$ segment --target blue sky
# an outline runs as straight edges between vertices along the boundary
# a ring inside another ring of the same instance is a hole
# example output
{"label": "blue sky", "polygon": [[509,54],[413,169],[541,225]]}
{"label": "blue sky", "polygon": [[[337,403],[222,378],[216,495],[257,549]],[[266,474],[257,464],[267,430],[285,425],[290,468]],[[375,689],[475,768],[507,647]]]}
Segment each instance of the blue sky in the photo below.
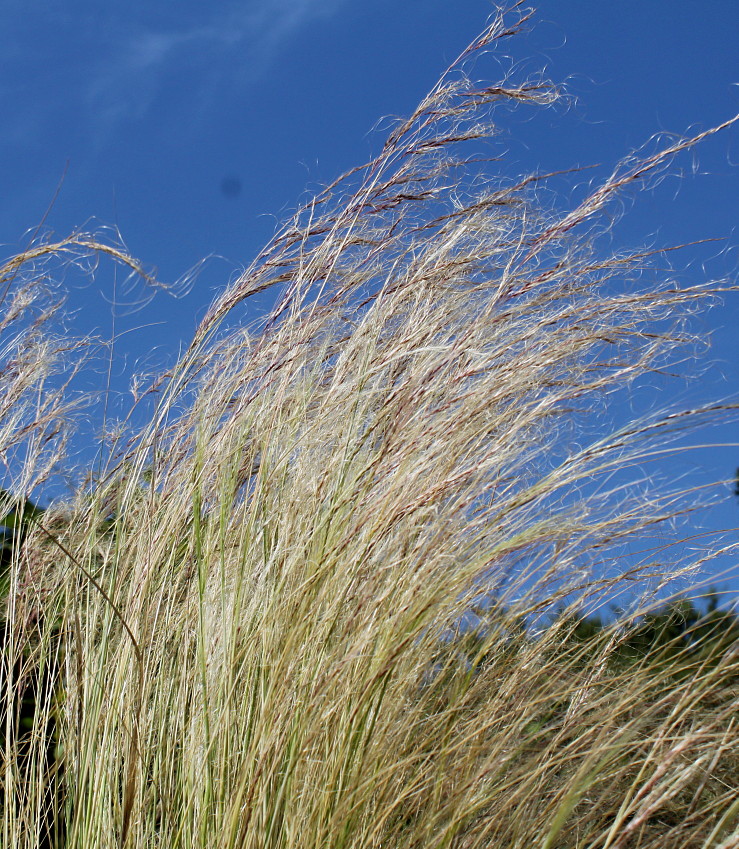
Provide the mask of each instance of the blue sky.
{"label": "blue sky", "polygon": [[[4,118],[0,146],[0,242],[4,257],[17,252],[44,215],[63,176],[63,183],[44,226],[61,238],[75,228],[116,227],[131,252],[171,284],[205,257],[210,257],[186,297],[176,298],[160,293],[143,309],[131,310],[120,290],[112,308],[114,269],[104,264],[94,282],[70,278],[71,329],[111,338],[115,308],[116,357],[112,388],[123,393],[133,372],[171,362],[218,291],[248,263],[301,198],[380,149],[382,118],[408,114],[441,73],[483,27],[492,7],[486,0],[213,0],[209,3],[121,0],[4,0],[0,9],[0,104]],[[508,175],[599,164],[600,168],[553,182],[565,205],[637,147],[655,150],[654,133],[687,134],[712,127],[739,113],[739,8],[734,0],[622,0],[618,3],[540,0],[530,32],[504,43],[501,52],[478,59],[472,75],[494,81],[514,67],[518,75],[542,69],[577,99],[545,112],[501,113],[499,120],[510,155],[498,167]],[[723,240],[671,257],[686,281],[738,274],[739,127],[734,126],[674,163],[684,178],[668,179],[642,196],[626,195],[613,247],[678,243],[711,237]],[[732,297],[704,319],[705,334],[713,333],[712,366],[698,387],[685,389],[688,401],[739,392],[739,298]],[[739,462],[739,447],[705,451],[691,462],[711,477],[730,475]],[[729,495],[710,522],[736,526],[739,510]],[[716,438],[739,442],[739,426],[729,423]]]}

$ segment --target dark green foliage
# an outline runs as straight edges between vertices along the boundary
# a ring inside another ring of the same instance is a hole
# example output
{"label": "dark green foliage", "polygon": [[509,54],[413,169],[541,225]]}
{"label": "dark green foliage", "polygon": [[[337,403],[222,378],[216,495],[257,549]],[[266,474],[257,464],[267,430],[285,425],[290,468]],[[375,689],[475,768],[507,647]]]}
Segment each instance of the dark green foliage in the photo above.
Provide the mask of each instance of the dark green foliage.
{"label": "dark green foliage", "polygon": [[[3,564],[9,562],[15,548],[21,545],[33,521],[43,516],[44,512],[43,508],[38,507],[34,502],[27,498],[22,501],[22,506],[16,503],[0,518],[0,526],[3,530],[2,535],[2,544],[0,549]],[[9,503],[12,497],[0,487],[0,503]]]}
{"label": "dark green foliage", "polygon": [[13,501],[12,496],[0,487],[0,505],[5,505],[5,513],[0,518],[0,599],[4,608],[5,602],[9,588],[9,569],[14,557],[18,555],[24,542],[28,532],[34,521],[42,516],[44,511],[29,499],[25,499],[21,505]]}
{"label": "dark green foliage", "polygon": [[638,622],[626,629],[624,637],[617,645],[618,656],[625,662],[646,662],[681,673],[700,664],[716,665],[734,647],[739,647],[739,619],[735,611],[718,609],[718,596],[710,594],[704,611],[693,601],[684,599],[675,601],[652,613],[647,614]]}
{"label": "dark green foliage", "polygon": [[[599,818],[603,834],[615,824],[621,799],[647,786],[639,757],[641,741],[659,740],[663,730],[693,720],[717,740],[730,739],[739,673],[735,657],[739,647],[739,617],[736,612],[719,608],[719,597],[715,593],[702,600],[675,600],[630,623],[561,612],[542,633],[508,627],[517,621],[509,612],[499,608],[484,628],[459,634],[456,640],[445,641],[426,699],[432,721],[435,707],[460,706],[456,716],[464,722],[464,710],[481,712],[495,726],[485,694],[495,704],[497,687],[516,685],[515,676],[521,665],[514,656],[529,657],[527,676],[536,681],[531,690],[537,698],[531,702],[523,699],[511,704],[511,714],[502,721],[515,723],[520,730],[517,750],[510,752],[501,780],[513,787],[528,780],[516,769],[537,759],[542,766],[541,782],[531,796],[531,805],[544,804],[547,792],[554,792],[561,782],[574,781],[585,749],[582,740],[591,739],[605,752],[605,738],[612,744],[612,754],[593,770],[595,786],[613,781],[611,792],[601,797],[599,812],[586,815]],[[690,827],[699,803],[707,806],[711,798],[723,806],[736,780],[736,754],[718,747],[711,769],[699,771],[643,821],[643,830],[657,838],[666,831]],[[672,762],[669,742],[660,753],[672,771],[690,768],[691,747]],[[562,842],[553,845],[570,849],[572,830],[563,830]],[[472,700],[466,695],[477,679],[479,696]],[[581,808],[575,807],[568,822],[576,822]],[[606,737],[599,736],[604,722],[610,727]]]}
{"label": "dark green foliage", "polygon": [[[20,507],[17,503],[0,518],[0,597],[3,606],[0,615],[0,638],[2,642],[2,662],[0,668],[0,690],[3,708],[0,718],[0,751],[7,749],[6,730],[10,726],[13,737],[9,748],[14,751],[17,774],[21,781],[39,766],[32,764],[39,754],[32,736],[40,734],[44,741],[43,768],[46,773],[46,800],[37,826],[40,849],[53,849],[64,845],[61,822],[55,814],[60,810],[59,799],[61,780],[61,766],[56,755],[57,739],[54,712],[46,713],[47,706],[55,700],[59,673],[59,657],[56,651],[37,651],[41,639],[52,639],[58,642],[60,635],[58,626],[44,636],[43,613],[38,610],[33,621],[26,622],[19,633],[17,623],[9,622],[6,613],[10,583],[10,566],[20,555],[29,530],[45,511],[26,498]],[[4,490],[0,490],[0,503],[8,504],[10,497]],[[16,633],[10,634],[14,626]]]}
{"label": "dark green foliage", "polygon": [[[716,665],[728,652],[739,651],[739,614],[732,610],[720,609],[717,593],[710,593],[702,600],[678,599],[626,625],[605,621],[597,616],[559,615],[551,624],[563,637],[556,641],[558,655],[571,666],[585,664],[610,641],[612,662],[619,668],[630,665],[655,666],[655,672],[680,674],[698,665]],[[493,659],[499,659],[504,645],[509,651],[523,642],[536,639],[527,632],[524,623],[502,607],[490,607],[484,627],[456,635],[456,639],[448,640],[440,651],[437,663],[447,669],[464,667],[468,673],[480,670]]]}

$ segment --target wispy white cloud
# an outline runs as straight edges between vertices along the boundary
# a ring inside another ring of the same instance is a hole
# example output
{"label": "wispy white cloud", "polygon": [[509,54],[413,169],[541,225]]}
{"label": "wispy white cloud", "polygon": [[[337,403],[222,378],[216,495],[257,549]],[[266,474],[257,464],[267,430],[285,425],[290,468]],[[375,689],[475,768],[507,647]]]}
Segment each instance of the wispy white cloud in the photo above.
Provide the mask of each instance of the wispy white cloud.
{"label": "wispy white cloud", "polygon": [[331,15],[345,0],[261,0],[252,6],[250,11],[243,13],[242,24],[247,38],[261,41],[265,53],[273,51],[296,30],[312,18]]}
{"label": "wispy white cloud", "polygon": [[197,121],[199,115],[204,116],[215,91],[229,88],[234,94],[261,79],[303,26],[334,14],[348,0],[221,0],[213,5],[187,0],[177,5],[177,15],[166,12],[149,0],[132,0],[102,4],[93,0],[25,0],[10,0],[0,13],[0,100],[7,114],[15,115],[15,126],[34,129],[32,135],[42,138],[54,127],[75,125],[77,136],[102,146],[123,123],[137,123],[158,107],[171,108],[168,99],[186,91],[189,113],[181,117],[186,121]]}
{"label": "wispy white cloud", "polygon": [[204,100],[213,89],[227,83],[230,87],[253,83],[265,72],[294,35],[308,22],[334,13],[346,0],[255,0],[249,3],[230,3],[200,12],[195,19],[169,26],[157,26],[131,15],[120,27],[106,54],[98,57],[86,86],[86,100],[96,119],[98,131],[105,135],[121,120],[139,120],[151,109],[166,82],[180,74],[188,80],[192,105]]}

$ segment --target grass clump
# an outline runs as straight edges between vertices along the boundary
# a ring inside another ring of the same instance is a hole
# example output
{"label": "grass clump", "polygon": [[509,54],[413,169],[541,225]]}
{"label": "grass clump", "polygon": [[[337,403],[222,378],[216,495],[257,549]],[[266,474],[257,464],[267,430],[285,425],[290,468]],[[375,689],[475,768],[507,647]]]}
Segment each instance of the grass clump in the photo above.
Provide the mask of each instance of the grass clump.
{"label": "grass clump", "polygon": [[[628,161],[576,208],[562,214],[539,208],[536,178],[490,180],[479,160],[479,146],[495,132],[491,113],[502,104],[551,104],[558,92],[545,82],[476,86],[461,71],[467,58],[517,29],[497,18],[405,122],[397,124],[377,157],[309,202],[213,306],[175,369],[160,380],[154,416],[87,495],[39,518],[11,559],[3,659],[2,843],[18,847],[302,847],[543,847],[729,847],[737,840],[736,743],[736,652],[692,661],[678,675],[670,664],[623,663],[624,622],[579,641],[573,614],[642,582],[650,588],[692,573],[702,560],[661,563],[633,553],[685,505],[682,493],[651,488],[639,465],[669,448],[689,420],[721,417],[728,405],[648,417],[608,431],[593,413],[601,403],[683,356],[686,318],[722,285],[641,284],[648,256],[602,256],[589,223],[624,186],[642,181],[700,138],[682,141],[643,162]],[[471,653],[454,638],[455,627],[483,593],[494,594],[498,606]],[[22,742],[15,726],[23,674],[39,680],[53,668]],[[248,330],[228,326],[235,307],[269,288],[277,294],[269,316]],[[13,439],[35,403],[22,404],[36,384],[24,377],[2,438]],[[17,492],[28,494],[34,468],[49,470],[31,452]],[[49,417],[41,415],[26,427],[38,442]],[[64,392],[52,396],[64,421]],[[106,248],[78,237],[76,247]],[[631,619],[650,608],[647,594]]]}

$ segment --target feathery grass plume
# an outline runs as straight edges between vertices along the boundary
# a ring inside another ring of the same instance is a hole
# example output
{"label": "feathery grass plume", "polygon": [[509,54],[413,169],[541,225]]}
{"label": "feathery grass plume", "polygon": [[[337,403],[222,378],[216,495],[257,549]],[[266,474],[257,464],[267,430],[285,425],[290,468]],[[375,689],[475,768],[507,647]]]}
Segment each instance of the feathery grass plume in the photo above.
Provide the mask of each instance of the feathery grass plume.
{"label": "feathery grass plume", "polygon": [[55,818],[47,809],[53,802],[51,787],[56,781],[51,755],[55,725],[54,682],[57,678],[60,647],[58,621],[51,598],[58,570],[25,548],[30,536],[37,534],[35,526],[50,519],[29,497],[44,485],[64,458],[75,418],[86,402],[72,390],[73,382],[86,360],[90,340],[74,339],[60,329],[63,303],[53,279],[71,266],[87,271],[95,255],[106,254],[140,272],[135,263],[117,248],[79,232],[56,243],[38,236],[38,230],[24,251],[0,265],[0,454],[5,488],[0,490],[0,524],[3,542],[0,563],[0,643],[0,691],[3,710],[0,734],[2,845],[24,845],[25,836],[46,846]]}
{"label": "feathery grass plume", "polygon": [[[602,256],[588,224],[623,187],[660,171],[672,156],[708,134],[681,142],[643,162],[626,162],[577,208],[562,215],[538,208],[537,178],[491,178],[479,146],[495,132],[494,109],[553,103],[559,92],[544,81],[477,86],[461,70],[473,54],[516,32],[522,22],[499,15],[406,121],[397,124],[377,158],[333,184],[306,206],[213,306],[177,367],[159,384],[160,402],[150,424],[69,523],[31,549],[56,577],[49,606],[62,621],[57,717],[62,791],[52,800],[70,847],[270,848],[585,847],[730,846],[739,822],[739,800],[731,776],[736,767],[736,654],[689,658],[679,676],[669,665],[619,664],[622,633],[616,625],[581,644],[568,614],[533,634],[545,613],[563,605],[567,614],[651,580],[659,585],[692,573],[699,561],[653,562],[652,555],[624,557],[624,542],[648,544],[656,527],[686,507],[682,494],[651,489],[642,467],[680,435],[686,422],[727,413],[727,405],[638,420],[609,433],[596,428],[590,410],[651,371],[679,362],[689,341],[684,319],[727,284],[641,286],[638,275],[649,256]],[[454,633],[460,619],[486,591],[498,600],[471,651]],[[236,307],[270,288],[276,304],[264,322],[244,330],[228,326]],[[16,847],[38,846],[30,812],[20,816],[5,802],[5,834]],[[29,775],[31,799],[42,800],[46,777],[39,770]],[[51,649],[41,638],[36,663],[47,662]],[[617,483],[631,469],[634,486]]]}

